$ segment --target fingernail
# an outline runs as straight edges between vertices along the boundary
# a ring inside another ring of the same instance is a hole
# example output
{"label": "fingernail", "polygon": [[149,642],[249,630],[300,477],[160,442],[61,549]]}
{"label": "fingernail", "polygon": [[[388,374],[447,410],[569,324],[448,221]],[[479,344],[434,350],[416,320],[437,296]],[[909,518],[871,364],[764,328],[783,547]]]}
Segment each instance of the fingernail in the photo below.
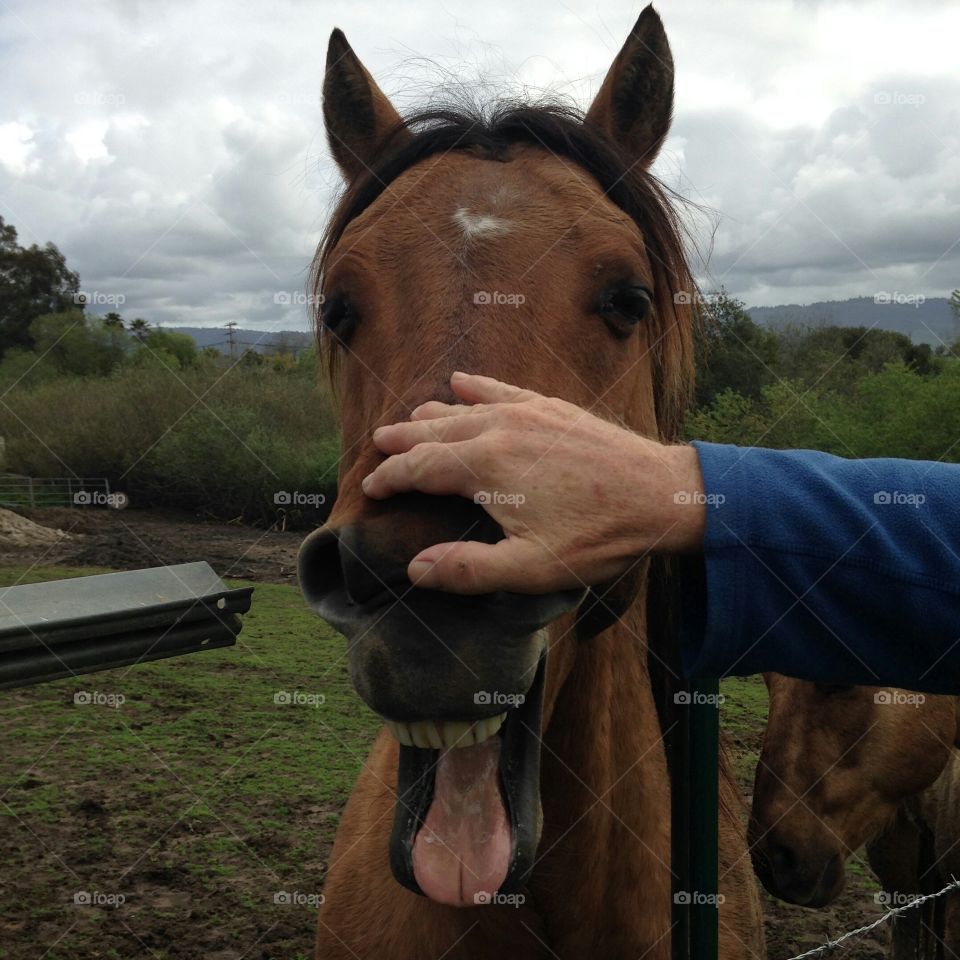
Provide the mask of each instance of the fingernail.
{"label": "fingernail", "polygon": [[408,574],[412,582],[416,582],[429,572],[434,565],[434,561],[426,559],[415,559],[410,564],[408,570]]}
{"label": "fingernail", "polygon": [[451,379],[459,379],[461,380],[467,377],[469,375],[467,373],[460,371],[456,371],[452,374]]}
{"label": "fingernail", "polygon": [[373,474],[371,473],[364,477],[361,483],[362,488],[364,492],[368,492],[369,489],[372,484],[372,480]]}
{"label": "fingernail", "polygon": [[377,427],[373,432],[372,437],[375,442],[382,435],[384,428],[382,427]]}

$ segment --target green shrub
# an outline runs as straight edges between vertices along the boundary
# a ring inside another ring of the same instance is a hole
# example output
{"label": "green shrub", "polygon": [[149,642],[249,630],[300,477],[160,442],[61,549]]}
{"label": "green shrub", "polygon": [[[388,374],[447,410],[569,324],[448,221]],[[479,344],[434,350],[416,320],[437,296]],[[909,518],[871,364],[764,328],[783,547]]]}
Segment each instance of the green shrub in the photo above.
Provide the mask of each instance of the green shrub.
{"label": "green shrub", "polygon": [[935,375],[924,375],[902,362],[887,364],[881,371],[863,376],[840,392],[822,384],[809,387],[798,381],[783,380],[764,388],[759,399],[752,400],[730,390],[720,393],[709,406],[696,410],[688,419],[686,436],[710,441],[780,448],[815,448],[846,457],[892,457],[960,462],[960,362],[945,362]]}
{"label": "green shrub", "polygon": [[[6,440],[6,470],[41,477],[108,477],[113,488],[127,492],[135,506],[175,505],[227,519],[239,516],[261,522],[273,521],[279,514],[273,495],[282,491],[324,495],[329,506],[335,493],[338,440],[336,422],[327,391],[308,376],[276,374],[270,367],[217,369],[204,365],[176,372],[159,366],[124,367],[108,378],[61,378],[11,390],[0,405],[0,433]],[[296,511],[284,510],[290,520],[309,519]]]}

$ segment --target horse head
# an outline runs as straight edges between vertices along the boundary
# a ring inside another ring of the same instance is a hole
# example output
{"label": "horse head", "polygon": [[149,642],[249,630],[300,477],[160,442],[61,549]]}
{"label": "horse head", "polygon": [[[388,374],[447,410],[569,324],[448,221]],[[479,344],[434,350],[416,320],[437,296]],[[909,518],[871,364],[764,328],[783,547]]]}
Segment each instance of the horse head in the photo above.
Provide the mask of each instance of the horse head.
{"label": "horse head", "polygon": [[843,889],[846,861],[854,851],[880,834],[892,823],[902,802],[932,784],[947,763],[957,736],[956,698],[919,694],[897,689],[818,684],[771,674],[766,676],[769,693],[769,718],[756,775],[749,838],[756,871],[769,893],[789,902],[814,907],[830,904]]}

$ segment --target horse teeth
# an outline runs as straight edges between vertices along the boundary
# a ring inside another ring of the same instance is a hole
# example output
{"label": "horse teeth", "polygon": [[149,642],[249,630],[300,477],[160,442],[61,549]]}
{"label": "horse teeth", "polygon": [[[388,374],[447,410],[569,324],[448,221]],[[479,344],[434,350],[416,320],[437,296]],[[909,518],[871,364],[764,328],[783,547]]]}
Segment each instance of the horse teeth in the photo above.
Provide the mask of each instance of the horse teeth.
{"label": "horse teeth", "polygon": [[415,746],[422,749],[453,749],[471,746],[481,743],[497,733],[505,720],[506,713],[474,722],[466,721],[419,721],[407,723],[385,719],[386,726],[393,737],[404,746]]}
{"label": "horse teeth", "polygon": [[414,746],[409,727],[407,724],[390,720],[385,720],[386,726],[394,738],[401,744],[405,746]]}
{"label": "horse teeth", "polygon": [[428,722],[424,721],[420,721],[410,724],[410,728],[414,745],[419,748],[426,749],[431,748],[430,740],[427,731]]}
{"label": "horse teeth", "polygon": [[[444,747],[444,738],[441,732],[438,728],[438,724],[430,721],[425,724],[428,739],[430,746],[435,749],[440,749]],[[444,728],[447,724],[440,724]]]}
{"label": "horse teeth", "polygon": [[496,734],[504,721],[506,714],[504,713],[497,716],[484,719],[476,724],[475,739],[475,743],[480,743]]}
{"label": "horse teeth", "polygon": [[443,745],[447,748],[453,748],[474,745],[473,725],[465,721],[451,721],[441,724],[443,739]]}

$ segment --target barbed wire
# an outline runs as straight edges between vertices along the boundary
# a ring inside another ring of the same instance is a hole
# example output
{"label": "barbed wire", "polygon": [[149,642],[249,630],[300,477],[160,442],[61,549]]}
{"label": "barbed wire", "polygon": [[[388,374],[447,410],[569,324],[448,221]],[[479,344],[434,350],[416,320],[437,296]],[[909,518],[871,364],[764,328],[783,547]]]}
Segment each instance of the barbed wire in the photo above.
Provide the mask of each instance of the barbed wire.
{"label": "barbed wire", "polygon": [[848,932],[834,940],[790,958],[788,960],[802,960],[832,951],[841,945],[844,941],[864,934],[878,927],[893,918],[917,907],[930,900],[938,898],[960,887],[960,881],[951,875],[951,882],[945,887],[937,892],[921,896],[907,904],[892,909],[876,920],[866,925]]}

